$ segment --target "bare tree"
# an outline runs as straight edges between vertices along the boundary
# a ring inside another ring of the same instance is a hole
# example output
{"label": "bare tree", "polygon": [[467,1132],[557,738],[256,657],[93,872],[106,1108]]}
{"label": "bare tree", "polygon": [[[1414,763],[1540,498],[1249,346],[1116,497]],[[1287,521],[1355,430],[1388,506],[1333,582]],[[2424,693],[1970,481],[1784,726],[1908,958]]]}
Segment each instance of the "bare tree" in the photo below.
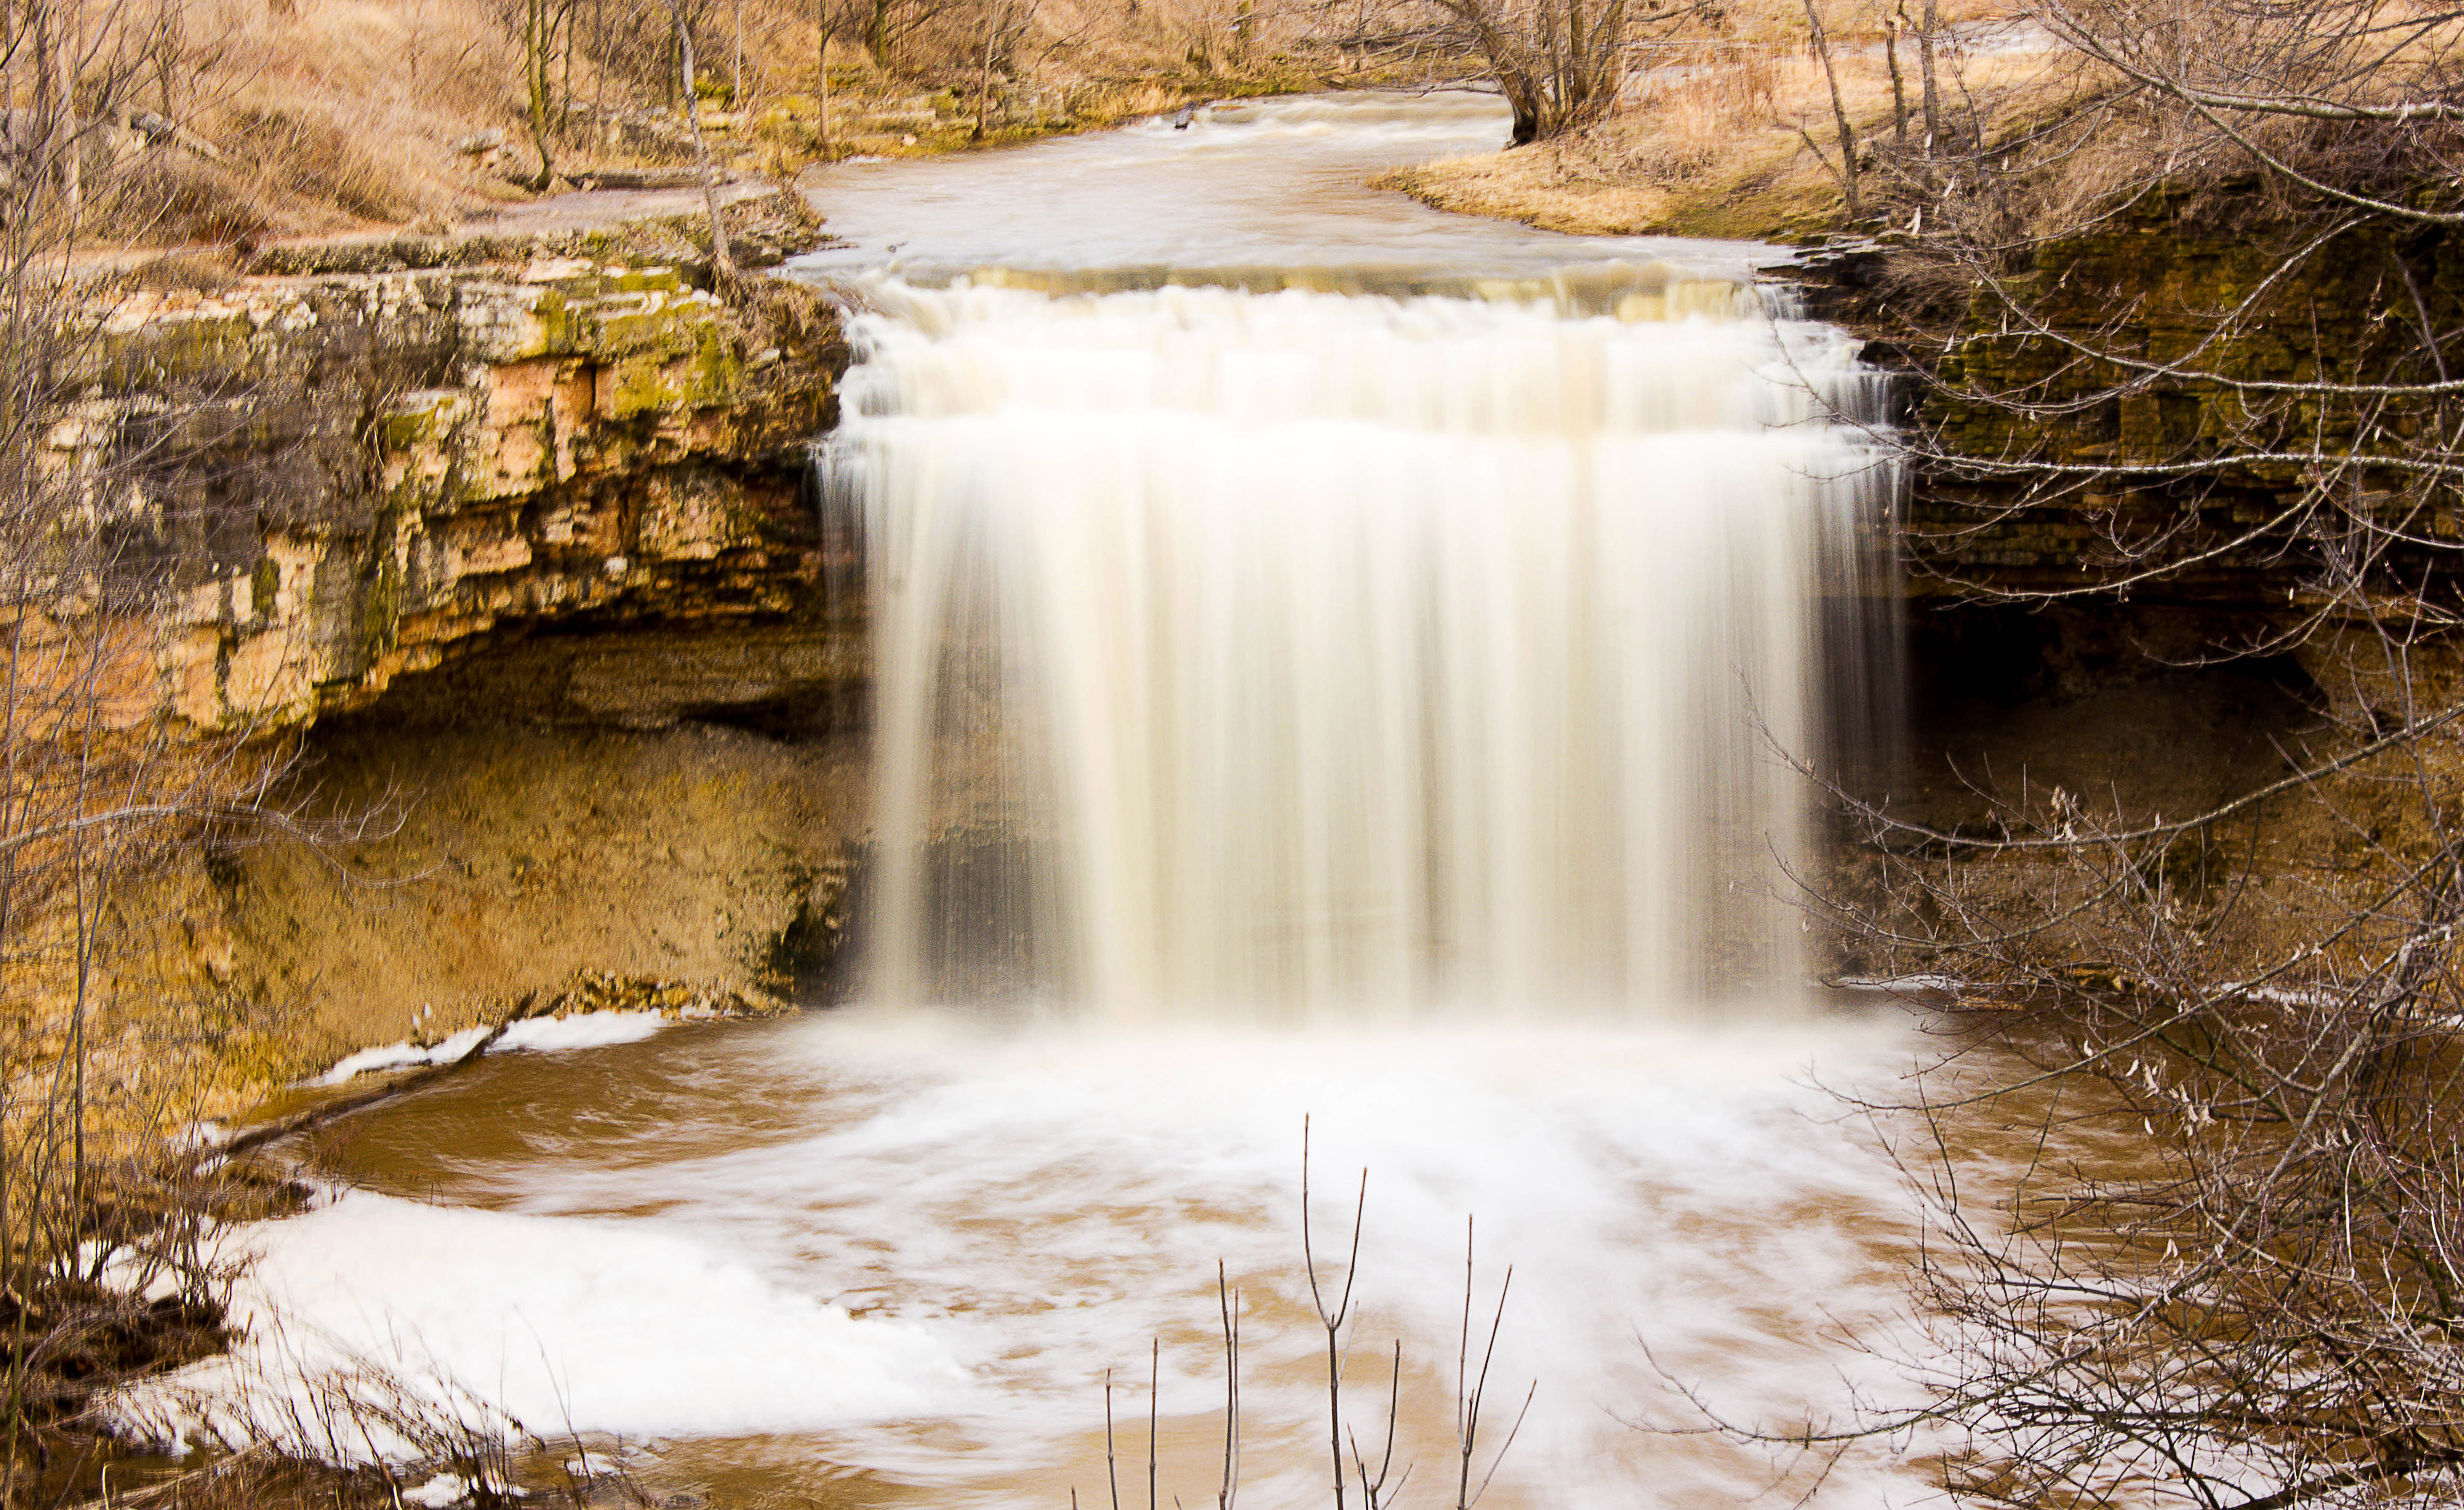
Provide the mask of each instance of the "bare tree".
{"label": "bare tree", "polygon": [[[1801,0],[1813,47],[1823,73],[1833,112],[1839,163],[1837,172],[1848,220],[1853,224],[1863,219],[1859,192],[1859,168],[1857,133],[1842,97],[1830,43],[1815,0]],[[1805,138],[1809,149],[1814,149],[1811,138]],[[1896,77],[1895,54],[1891,67]]]}
{"label": "bare tree", "polygon": [[1351,24],[1358,46],[1367,52],[1371,37],[1368,14],[1382,15],[1396,33],[1380,51],[1474,61],[1506,99],[1511,112],[1510,147],[1555,139],[1594,123],[1615,108],[1632,72],[1634,49],[1653,34],[1672,37],[1718,21],[1721,11],[1715,0],[1653,0],[1636,9],[1623,0],[1417,0],[1419,12],[1431,21],[1413,20],[1411,9],[1367,11]]}
{"label": "bare tree", "polygon": [[979,142],[986,136],[988,104],[996,60],[1007,62],[1012,50],[1023,37],[1033,16],[1033,0],[993,0],[985,9],[977,84],[975,120],[971,139]]}
{"label": "bare tree", "polygon": [[553,142],[556,111],[553,67],[559,12],[552,0],[522,0],[520,33],[522,48],[526,115],[539,164],[532,187],[542,193],[552,187],[556,178]]}
{"label": "bare tree", "polygon": [[[1999,98],[1966,88],[1954,57],[1938,98],[1926,49],[1926,138],[1877,151],[1896,243],[1880,269],[1912,384],[1897,446],[1921,480],[1913,563],[1979,604],[2120,618],[2123,602],[2204,602],[2214,634],[2176,662],[2294,656],[2311,672],[2314,722],[2281,747],[2279,774],[2189,812],[2154,812],[2120,794],[1973,778],[1954,819],[1834,787],[1862,868],[1813,899],[1872,964],[1949,972],[1993,1007],[1960,1029],[2022,1072],[1952,1104],[1929,1095],[1886,1109],[1929,1130],[1933,1156],[1914,1161],[1937,1216],[1916,1290],[1934,1345],[1906,1359],[1926,1395],[1918,1408],[1764,1433],[1801,1446],[1877,1433],[1920,1433],[1959,1499],[1988,1504],[2180,1503],[2213,1510],[2450,1503],[2464,1486],[2464,1271],[2454,1225],[2464,1209],[2464,578],[2457,572],[2464,452],[2451,240],[2456,228],[2456,11],[2342,3],[2288,8],[2255,0],[2053,0],[2033,10],[2060,46],[2027,91]],[[2198,257],[2226,248],[2233,273],[2117,295],[2093,259],[2167,237]],[[1956,1154],[1965,1123],[2036,1118],[2043,1150],[2008,1188],[1980,1190]],[[1972,541],[2011,528],[2058,528],[2079,557],[2070,580],[1977,565]],[[2093,1127],[2116,1133],[2101,1163],[2064,1155],[2065,1139]]]}
{"label": "bare tree", "polygon": [[832,161],[835,156],[832,141],[830,108],[829,49],[832,36],[826,0],[815,0],[815,93],[817,115],[817,146],[823,161]]}
{"label": "bare tree", "polygon": [[1556,137],[1596,119],[1613,104],[1625,69],[1626,0],[1432,0],[1485,63],[1513,113],[1509,143],[1517,146]]}
{"label": "bare tree", "polygon": [[712,275],[723,291],[736,282],[738,273],[728,243],[719,191],[719,176],[702,131],[695,80],[697,76],[691,27],[680,0],[668,0],[679,57],[685,112],[695,153],[712,243]]}
{"label": "bare tree", "polygon": [[198,1069],[257,1018],[250,1004],[216,987],[187,988],[143,960],[161,919],[131,886],[178,852],[231,845],[286,819],[269,799],[287,769],[285,746],[248,728],[199,728],[173,714],[164,682],[169,644],[209,563],[199,542],[234,538],[274,493],[223,471],[229,456],[294,434],[301,486],[351,485],[323,469],[329,449],[363,484],[375,406],[305,375],[277,394],[256,377],[208,371],[134,395],[109,343],[142,292],[111,270],[101,228],[140,236],[164,207],[147,197],[149,153],[180,150],[166,120],[152,134],[123,127],[143,84],[170,98],[162,58],[175,12],[158,5],[15,0],[0,32],[0,79],[35,81],[6,116],[10,203],[0,217],[0,1505],[30,1501],[44,1433],[116,1379],[216,1346],[219,1336],[202,1220],[215,1195],[169,1138],[197,1114]]}

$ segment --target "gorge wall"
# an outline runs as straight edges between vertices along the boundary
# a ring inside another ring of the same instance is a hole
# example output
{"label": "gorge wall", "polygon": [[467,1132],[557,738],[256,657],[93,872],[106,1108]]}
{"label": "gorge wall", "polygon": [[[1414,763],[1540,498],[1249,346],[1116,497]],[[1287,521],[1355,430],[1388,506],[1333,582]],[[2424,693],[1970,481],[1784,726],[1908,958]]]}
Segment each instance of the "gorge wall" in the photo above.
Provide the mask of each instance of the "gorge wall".
{"label": "gorge wall", "polygon": [[[167,704],[200,732],[271,732],[370,706],[399,680],[553,624],[689,624],[718,638],[679,644],[663,682],[630,717],[673,721],[657,698],[744,697],[751,683],[825,682],[835,675],[825,638],[728,640],[727,630],[751,624],[826,623],[829,556],[803,498],[803,446],[831,420],[834,377],[846,362],[833,317],[809,290],[769,283],[730,306],[680,268],[544,254],[517,266],[250,279],[221,294],[140,295],[123,303],[99,350],[91,419],[67,444],[140,450],[165,427],[181,432],[136,502],[179,585],[178,629],[164,662]],[[576,697],[619,695],[585,676]]]}
{"label": "gorge wall", "polygon": [[[2035,245],[1994,291],[1881,248],[1823,268],[1815,306],[1873,338],[1868,357],[1890,363],[1910,348],[1936,352],[1930,383],[1910,372],[1904,419],[1939,458],[1920,464],[1900,527],[1914,719],[1909,761],[1893,793],[1895,811],[1935,829],[1978,838],[2065,829],[2072,812],[2179,823],[2302,771],[2343,759],[2422,712],[2454,706],[2464,670],[2452,627],[2458,519],[2451,488],[2416,485],[2400,468],[2344,464],[2437,436],[2435,406],[2418,394],[2362,404],[2301,385],[2435,383],[2445,376],[2424,337],[2458,328],[2464,264],[2443,231],[2363,230],[2321,244],[2321,226],[2272,208],[2254,187],[2231,186],[2135,206],[2089,231]],[[2189,897],[2183,924],[2227,973],[2277,967],[2321,917],[2362,908],[2439,845],[2440,805],[2464,776],[2464,753],[2442,734],[2294,785],[2133,857]],[[1906,854],[1961,855],[1977,892],[2056,893],[2028,859],[1902,838]]]}
{"label": "gorge wall", "polygon": [[83,420],[54,437],[62,464],[140,478],[118,504],[132,549],[155,556],[177,602],[149,699],[198,736],[287,755],[290,838],[232,826],[121,901],[125,932],[172,938],[123,956],[126,1000],[222,996],[280,1019],[258,1043],[276,1077],[368,1042],[441,1034],[591,973],[624,978],[612,1000],[807,986],[831,944],[866,775],[852,716],[866,669],[850,544],[825,538],[806,495],[806,444],[830,423],[846,355],[834,316],[813,290],[759,279],[721,298],[698,261],[642,254],[637,226],[498,248],[421,269],[377,248],[378,271],[275,273],[222,287],[131,294],[94,348]]}
{"label": "gorge wall", "polygon": [[[1981,805],[1954,789],[1973,780],[2013,781],[2024,767],[2074,793],[2107,794],[2133,810],[2188,813],[2282,771],[2335,720],[2368,722],[2386,691],[2354,673],[2353,646],[2404,602],[2330,601],[2311,511],[2316,471],[2296,460],[2253,459],[2210,471],[2216,457],[2349,448],[2352,419],[2294,391],[2255,392],[2235,384],[2354,381],[2397,360],[2425,325],[2453,328],[2464,264],[2439,233],[2357,233],[2307,261],[2287,252],[2318,228],[2288,223],[2251,194],[2153,199],[2086,233],[2047,241],[1993,293],[1906,274],[1882,248],[1820,265],[1810,298],[1815,309],[1874,338],[1869,356],[1889,364],[1920,339],[1947,341],[1931,383],[1909,377],[1907,421],[1946,452],[1989,463],[1920,467],[1900,529],[1925,798],[1946,821]],[[2387,553],[2392,575],[2425,584],[2445,575],[2438,557],[2464,534],[2452,504],[2423,508],[2381,475],[2358,480],[2359,511],[2421,540]],[[2418,422],[2398,408],[2379,417],[2398,431]]]}

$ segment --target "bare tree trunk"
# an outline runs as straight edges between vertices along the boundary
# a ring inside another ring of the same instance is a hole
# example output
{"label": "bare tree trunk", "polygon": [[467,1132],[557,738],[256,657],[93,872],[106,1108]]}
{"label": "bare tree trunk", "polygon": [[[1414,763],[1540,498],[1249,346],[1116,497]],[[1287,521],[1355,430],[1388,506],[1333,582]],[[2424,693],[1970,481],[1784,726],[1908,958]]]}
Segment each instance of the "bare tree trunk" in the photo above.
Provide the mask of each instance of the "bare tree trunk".
{"label": "bare tree trunk", "polygon": [[1926,138],[1925,148],[1929,154],[1944,141],[1935,64],[1934,42],[1938,16],[1937,0],[1925,0],[1919,38],[1919,57]]}
{"label": "bare tree trunk", "polygon": [[30,163],[48,164],[55,154],[59,125],[57,102],[59,92],[57,75],[61,53],[55,36],[58,22],[46,0],[33,0],[28,21],[34,73],[33,102],[33,137],[24,149]]}
{"label": "bare tree trunk", "polygon": [[1861,220],[1859,186],[1858,146],[1854,128],[1846,111],[1826,36],[1814,0],[1801,0],[1812,33],[1812,40],[1825,76],[1835,118],[1841,164],[1840,175],[1847,216],[1851,222]]}
{"label": "bare tree trunk", "polygon": [[1885,56],[1892,86],[1894,112],[1894,139],[1897,145],[1904,149],[1907,136],[1907,110],[1902,68],[1897,49],[1901,34],[1906,25],[1904,0],[1886,21]]}
{"label": "bare tree trunk", "polygon": [[65,54],[60,68],[63,140],[62,175],[67,209],[73,228],[81,223],[84,198],[82,125],[78,110],[77,88],[82,54],[82,11],[76,0],[66,0],[67,22],[61,29]]}
{"label": "bare tree trunk", "polygon": [[[159,10],[153,49],[159,109],[166,120],[177,120],[176,84],[186,42],[185,0],[162,0]],[[14,103],[12,92],[8,102]]]}
{"label": "bare tree trunk", "polygon": [[831,137],[828,60],[829,33],[826,11],[827,0],[816,0],[816,23],[819,34],[817,49],[817,77],[818,147],[824,161],[830,161],[833,156]]}
{"label": "bare tree trunk", "polygon": [[1528,78],[1517,77],[1510,80],[1501,77],[1501,83],[1510,110],[1509,147],[1525,146],[1540,139],[1541,132],[1541,110],[1535,88]]}
{"label": "bare tree trunk", "polygon": [[81,217],[83,195],[79,129],[76,100],[76,49],[71,19],[56,3],[45,3],[37,11],[37,45],[44,84],[42,109],[46,116],[44,151],[56,162],[56,182],[65,213],[73,228]]}
{"label": "bare tree trunk", "polygon": [[609,144],[609,125],[605,105],[608,57],[606,20],[606,0],[593,0],[595,73],[594,79],[594,96],[591,120],[597,151],[605,152]]}
{"label": "bare tree trunk", "polygon": [[540,165],[532,187],[542,194],[551,188],[555,180],[551,120],[553,107],[552,35],[553,21],[548,0],[526,0],[523,40],[528,118]]}
{"label": "bare tree trunk", "polygon": [[1485,60],[1511,112],[1510,147],[1553,138],[1590,122],[1614,103],[1620,84],[1626,18],[1624,0],[1607,0],[1595,11],[1588,0],[1542,0],[1528,11],[1511,10],[1495,0],[1436,0],[1464,39]]}
{"label": "bare tree trunk", "polygon": [[560,14],[560,24],[562,30],[561,99],[558,111],[558,134],[567,144],[572,142],[570,120],[575,98],[572,75],[578,33],[578,0],[563,0]]}
{"label": "bare tree trunk", "polygon": [[980,51],[976,117],[971,141],[981,142],[985,134],[993,52],[997,33],[1005,18],[998,6],[988,9],[985,29]]}
{"label": "bare tree trunk", "polygon": [[743,66],[743,16],[742,0],[733,0],[733,54],[731,82],[731,102],[734,109],[741,113],[745,107]]}
{"label": "bare tree trunk", "polygon": [[686,115],[699,167],[712,242],[712,269],[714,281],[722,291],[734,284],[738,275],[727,240],[718,193],[718,177],[700,126],[694,77],[695,65],[691,31],[687,24],[680,0],[668,0],[674,24],[680,56],[680,69],[684,91]]}
{"label": "bare tree trunk", "polygon": [[1539,68],[1536,81],[1540,121],[1547,123],[1562,118],[1564,103],[1562,86],[1565,65],[1558,22],[1559,16],[1555,5],[1541,5],[1536,11]]}
{"label": "bare tree trunk", "polygon": [[[25,741],[18,737],[26,697],[27,616],[19,614],[9,629],[4,702],[0,700],[0,821],[15,831],[25,826],[13,821],[16,808],[29,789],[20,770],[28,755]],[[15,1504],[29,1346],[26,1309],[17,1306],[11,1319],[5,1398],[0,1399],[8,1425],[5,1444],[0,1444],[0,1504]],[[15,1294],[32,1293],[31,1244],[16,1241],[11,1193],[22,1174],[16,1141],[0,1135],[0,1282]],[[21,864],[13,844],[0,860],[0,943],[13,936]],[[24,373],[11,374],[10,417],[16,418]],[[11,1109],[4,1087],[0,1089],[0,1129],[6,1129]],[[6,970],[7,952],[0,949],[0,970]],[[11,329],[10,336],[22,336],[22,329]],[[14,467],[7,481],[17,481]]]}
{"label": "bare tree trunk", "polygon": [[[0,150],[13,158],[19,147],[18,135],[13,124],[17,104],[17,71],[21,28],[15,0],[0,0]],[[0,1255],[0,1282],[6,1282],[5,1255]],[[6,1479],[0,1479],[0,1491],[5,1491]]]}

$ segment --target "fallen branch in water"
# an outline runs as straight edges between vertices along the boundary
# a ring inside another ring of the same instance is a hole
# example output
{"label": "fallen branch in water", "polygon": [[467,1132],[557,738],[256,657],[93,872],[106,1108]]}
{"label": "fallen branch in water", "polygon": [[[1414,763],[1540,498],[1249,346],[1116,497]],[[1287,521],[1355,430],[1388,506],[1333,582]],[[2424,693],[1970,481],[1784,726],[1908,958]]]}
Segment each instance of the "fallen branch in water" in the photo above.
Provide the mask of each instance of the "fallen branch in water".
{"label": "fallen branch in water", "polygon": [[539,993],[526,993],[514,1009],[469,1049],[452,1060],[422,1068],[363,1091],[343,1095],[295,1114],[261,1124],[199,1151],[225,1158],[247,1152],[287,1137],[318,1127],[426,1086],[471,1066],[487,1054],[513,1025],[538,1014]]}

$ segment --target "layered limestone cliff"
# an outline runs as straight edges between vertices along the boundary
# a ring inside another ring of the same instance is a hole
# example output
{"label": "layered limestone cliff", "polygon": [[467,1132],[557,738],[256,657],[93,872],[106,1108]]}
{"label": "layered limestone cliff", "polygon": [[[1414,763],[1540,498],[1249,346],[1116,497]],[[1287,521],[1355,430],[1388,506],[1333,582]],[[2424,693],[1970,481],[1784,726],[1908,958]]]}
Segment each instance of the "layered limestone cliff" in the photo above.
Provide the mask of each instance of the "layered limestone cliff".
{"label": "layered limestone cliff", "polygon": [[[1814,308],[1874,338],[1868,356],[1890,364],[1915,325],[1952,336],[1932,385],[1910,385],[1910,418],[1942,449],[1987,465],[1929,468],[1918,479],[1903,527],[1911,595],[1923,599],[1987,591],[2035,593],[2129,589],[2129,598],[2255,612],[2303,607],[2315,558],[2291,526],[2319,476],[2292,453],[2340,453],[2353,444],[2357,407],[2233,384],[2383,382],[2411,363],[2410,382],[2440,376],[2419,351],[2423,329],[2452,330],[2464,316],[2464,254],[2438,230],[2364,230],[2302,255],[2319,230],[2226,196],[2196,201],[2156,196],[2090,231],[2035,244],[2027,265],[2005,274],[2003,297],[1983,287],[1945,290],[1933,278],[1894,279],[1884,250],[1815,258]],[[2347,479],[2360,502],[2402,512],[2406,532],[2437,541],[2464,540],[2464,517],[2450,499],[2425,509],[2396,495],[2403,477],[2389,472]],[[2414,433],[2422,415],[2399,397],[2369,415],[2380,451]],[[2023,415],[1986,397],[2002,396],[2036,408]],[[2067,478],[2030,469],[2072,469]]]}
{"label": "layered limestone cliff", "polygon": [[[519,632],[583,622],[701,629],[826,620],[830,556],[803,493],[804,448],[830,421],[834,377],[845,361],[832,317],[809,292],[782,284],[731,308],[680,270],[552,258],[514,267],[247,280],[222,295],[140,295],[121,305],[94,358],[99,373],[85,424],[60,439],[66,447],[137,449],[166,423],[184,433],[143,501],[181,586],[177,634],[164,664],[165,700],[200,732],[269,731],[371,705],[398,679]],[[727,639],[715,676],[731,684],[815,682],[845,674],[825,633],[800,644]]]}
{"label": "layered limestone cliff", "polygon": [[125,1001],[225,1002],[253,1072],[283,1077],[373,1041],[441,1034],[590,974],[662,983],[665,994],[809,991],[826,969],[863,796],[863,624],[849,541],[830,538],[807,494],[807,448],[831,422],[845,354],[835,315],[813,290],[763,279],[720,298],[697,263],[630,255],[619,237],[571,236],[509,261],[252,277],[218,290],[132,294],[92,348],[84,412],[53,437],[60,461],[116,480],[97,502],[173,586],[177,612],[160,649],[155,703],[200,738],[237,739],[297,763],[280,800],[326,838],[313,844],[233,828],[128,892],[120,912],[129,933],[172,941],[128,953],[120,980]]}

